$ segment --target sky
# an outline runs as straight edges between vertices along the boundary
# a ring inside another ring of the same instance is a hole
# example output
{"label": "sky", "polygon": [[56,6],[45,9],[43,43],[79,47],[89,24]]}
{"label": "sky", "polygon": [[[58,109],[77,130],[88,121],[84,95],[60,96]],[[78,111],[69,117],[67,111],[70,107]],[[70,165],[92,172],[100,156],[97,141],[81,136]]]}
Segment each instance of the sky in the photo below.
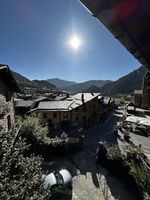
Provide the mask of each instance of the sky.
{"label": "sky", "polygon": [[[112,35],[103,25],[99,22],[76,0],[0,0],[0,63],[9,65],[10,69],[23,75],[32,80],[35,79],[43,80],[51,78],[59,78],[79,82],[90,80],[116,80],[141,66],[141,65]],[[80,47],[76,50],[72,48],[69,41],[75,34],[80,40]]]}

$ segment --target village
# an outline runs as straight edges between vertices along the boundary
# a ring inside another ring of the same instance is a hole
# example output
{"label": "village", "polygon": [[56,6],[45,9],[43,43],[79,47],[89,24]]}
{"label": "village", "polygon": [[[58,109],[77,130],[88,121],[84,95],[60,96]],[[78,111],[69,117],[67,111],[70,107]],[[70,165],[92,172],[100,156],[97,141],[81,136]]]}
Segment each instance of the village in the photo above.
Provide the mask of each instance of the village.
{"label": "village", "polygon": [[3,1],[0,8],[1,35],[0,42],[2,48],[0,60],[0,199],[5,200],[150,200],[150,13],[150,1],[144,0],[95,0],[91,1],[87,0],[35,1],[29,0],[23,1],[15,0],[13,1]]}
{"label": "village", "polygon": [[[150,154],[150,141],[149,137],[150,129],[150,122],[149,99],[146,94],[148,86],[148,73],[143,80],[143,88],[142,92],[135,91],[134,102],[129,102],[127,105],[117,106],[114,101],[109,97],[101,96],[101,93],[78,93],[73,95],[63,92],[56,92],[47,93],[33,100],[31,95],[19,94],[20,90],[11,72],[9,67],[5,65],[0,65],[0,95],[1,99],[0,118],[0,123],[2,128],[8,131],[14,126],[17,116],[24,118],[32,116],[38,119],[42,127],[47,127],[48,130],[47,135],[51,141],[59,146],[63,142],[65,147],[65,138],[73,138],[78,139],[79,142],[73,151],[68,149],[63,156],[62,152],[64,152],[63,147],[61,147],[61,151],[53,150],[52,160],[44,161],[43,165],[43,169],[51,172],[56,168],[68,168],[74,176],[73,181],[73,193],[74,199],[80,199],[84,192],[88,197],[88,187],[92,187],[95,194],[95,200],[100,195],[113,199],[115,194],[111,194],[109,187],[112,187],[105,183],[107,178],[98,179],[99,169],[95,168],[95,159],[99,160],[99,150],[104,146],[105,142],[110,145],[118,145],[122,155],[127,155],[133,148],[135,152],[140,149],[141,154],[138,153],[145,166],[149,168]],[[132,199],[136,199],[132,191],[128,192],[120,185],[120,191],[123,190],[126,194],[125,198]],[[102,186],[103,190],[98,190],[99,181],[102,181]],[[89,185],[87,187],[80,189],[82,182]],[[91,180],[90,174],[91,172],[97,181]],[[82,173],[82,171],[89,177],[86,181]],[[102,191],[107,189],[105,192],[105,195]],[[89,162],[85,163],[88,158]],[[103,146],[98,146],[100,144]],[[112,180],[116,178],[113,177]]]}

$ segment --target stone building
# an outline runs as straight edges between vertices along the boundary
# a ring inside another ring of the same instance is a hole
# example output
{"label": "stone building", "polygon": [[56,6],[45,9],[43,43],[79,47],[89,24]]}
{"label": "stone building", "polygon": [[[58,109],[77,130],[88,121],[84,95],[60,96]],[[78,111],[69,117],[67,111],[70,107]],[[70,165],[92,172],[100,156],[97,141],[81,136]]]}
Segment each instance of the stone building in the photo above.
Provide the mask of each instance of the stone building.
{"label": "stone building", "polygon": [[141,107],[142,103],[143,90],[135,90],[134,93],[134,103],[136,107]]}
{"label": "stone building", "polygon": [[135,106],[140,107],[147,109],[150,109],[150,72],[147,72],[147,73],[144,78],[143,81],[143,83],[142,90],[135,90],[134,93],[134,102]]}
{"label": "stone building", "polygon": [[14,111],[13,94],[15,92],[19,92],[19,89],[15,79],[14,78],[8,66],[0,64],[0,126],[5,129],[7,130],[11,128],[11,127],[14,123],[15,119],[14,115]]}
{"label": "stone building", "polygon": [[43,124],[47,124],[54,129],[64,129],[64,130],[75,127],[87,127],[99,122],[100,116],[100,108],[99,99],[100,93],[78,93],[78,94],[71,96],[64,100],[58,101],[47,101],[39,102],[38,107],[33,109],[32,108],[31,113],[35,113],[40,120]]}
{"label": "stone building", "polygon": [[147,72],[147,73],[144,78],[143,84],[143,88],[142,103],[142,107],[145,108],[150,109],[150,72]]}

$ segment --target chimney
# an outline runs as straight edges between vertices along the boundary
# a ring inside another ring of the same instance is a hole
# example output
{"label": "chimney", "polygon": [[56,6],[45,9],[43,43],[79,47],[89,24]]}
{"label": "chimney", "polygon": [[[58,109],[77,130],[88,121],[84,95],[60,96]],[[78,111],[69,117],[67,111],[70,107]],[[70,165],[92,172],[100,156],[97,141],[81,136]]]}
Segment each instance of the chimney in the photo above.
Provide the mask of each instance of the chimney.
{"label": "chimney", "polygon": [[95,93],[91,92],[91,95],[94,96],[94,94]]}
{"label": "chimney", "polygon": [[84,102],[84,94],[82,92],[81,98],[83,104]]}

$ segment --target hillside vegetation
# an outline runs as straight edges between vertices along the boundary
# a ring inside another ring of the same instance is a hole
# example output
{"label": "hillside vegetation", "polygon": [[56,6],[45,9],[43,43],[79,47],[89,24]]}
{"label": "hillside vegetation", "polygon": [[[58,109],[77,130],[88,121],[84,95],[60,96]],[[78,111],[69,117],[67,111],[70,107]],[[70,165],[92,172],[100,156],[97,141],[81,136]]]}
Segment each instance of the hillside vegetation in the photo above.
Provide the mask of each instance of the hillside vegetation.
{"label": "hillside vegetation", "polygon": [[146,72],[146,69],[143,67],[141,67],[136,70],[135,70],[127,75],[121,78],[116,81],[109,83],[105,84],[103,87],[99,88],[95,86],[90,87],[84,92],[100,92],[104,95],[109,95],[126,94],[131,94],[135,91],[133,90],[142,89],[142,84],[144,76]]}
{"label": "hillside vegetation", "polygon": [[72,93],[76,93],[81,92],[89,88],[90,87],[95,86],[100,88],[101,87],[108,83],[109,83],[113,82],[109,80],[90,80],[85,82],[79,83],[77,83],[67,87],[61,87],[60,89],[64,91]]}
{"label": "hillside vegetation", "polygon": [[34,80],[32,81],[18,73],[14,72],[12,72],[22,92],[32,94],[32,92],[36,93],[40,93],[49,92],[55,90],[57,90],[56,86],[44,80]]}

